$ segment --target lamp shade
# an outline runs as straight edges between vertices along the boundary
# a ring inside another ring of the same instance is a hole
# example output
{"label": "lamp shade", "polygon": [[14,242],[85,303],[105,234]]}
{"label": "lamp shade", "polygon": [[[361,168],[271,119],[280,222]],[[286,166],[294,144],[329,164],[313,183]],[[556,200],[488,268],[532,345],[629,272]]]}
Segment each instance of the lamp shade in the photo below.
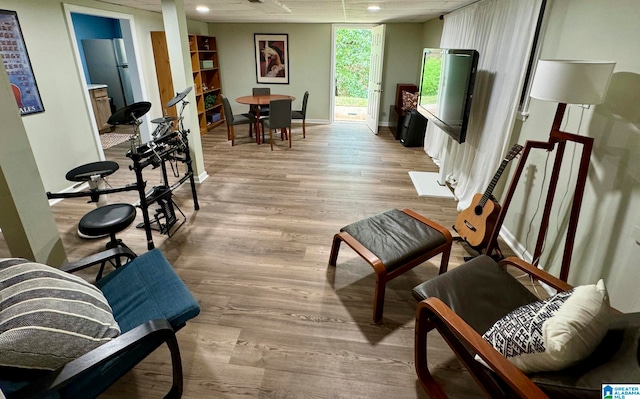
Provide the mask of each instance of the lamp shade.
{"label": "lamp shade", "polygon": [[605,61],[554,60],[539,60],[537,66],[531,89],[530,96],[537,99],[569,104],[599,104],[603,102],[610,82],[615,62]]}

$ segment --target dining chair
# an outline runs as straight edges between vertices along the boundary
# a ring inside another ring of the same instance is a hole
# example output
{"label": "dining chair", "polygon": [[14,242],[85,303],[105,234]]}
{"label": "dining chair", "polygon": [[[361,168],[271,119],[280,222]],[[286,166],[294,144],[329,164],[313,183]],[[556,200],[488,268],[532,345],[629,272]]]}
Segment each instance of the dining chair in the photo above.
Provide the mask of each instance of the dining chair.
{"label": "dining chair", "polygon": [[[252,90],[252,95],[254,96],[265,95],[269,95],[272,93],[271,92],[270,88],[266,87],[254,87]],[[260,107],[260,111],[259,113],[260,117],[265,117],[269,115],[270,110],[268,105],[262,105],[258,107]],[[258,114],[254,107],[253,109],[249,111],[255,115],[259,115]]]}
{"label": "dining chair", "polygon": [[262,127],[262,133],[264,136],[264,131],[265,125],[269,130],[271,150],[273,150],[273,129],[281,129],[281,137],[283,138],[288,135],[289,145],[290,149],[292,145],[291,138],[291,134],[289,134],[287,129],[291,129],[291,107],[292,99],[279,99],[270,101],[270,113],[269,117],[260,119]]}
{"label": "dining chair", "polygon": [[309,95],[309,91],[305,91],[303,98],[301,110],[293,110],[292,113],[292,119],[295,120],[302,120],[302,124],[303,138],[306,138],[306,116],[307,104]]}
{"label": "dining chair", "polygon": [[249,124],[249,133],[251,137],[252,127],[256,122],[256,118],[252,113],[238,114],[234,115],[229,102],[225,95],[221,94],[228,133],[228,140],[232,140],[231,141],[233,147],[235,144],[235,137],[234,126],[236,125]]}

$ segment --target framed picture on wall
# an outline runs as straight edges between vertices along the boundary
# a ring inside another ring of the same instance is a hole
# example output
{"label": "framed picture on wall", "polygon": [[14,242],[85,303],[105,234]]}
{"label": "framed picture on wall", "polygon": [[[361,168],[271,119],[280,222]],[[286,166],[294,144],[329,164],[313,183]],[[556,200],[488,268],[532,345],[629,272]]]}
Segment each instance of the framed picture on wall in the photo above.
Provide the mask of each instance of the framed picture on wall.
{"label": "framed picture on wall", "polygon": [[288,34],[254,34],[257,83],[289,84]]}
{"label": "framed picture on wall", "polygon": [[16,11],[0,10],[0,53],[18,107],[21,115],[26,115],[34,113],[43,112],[44,108],[40,96],[24,41]]}

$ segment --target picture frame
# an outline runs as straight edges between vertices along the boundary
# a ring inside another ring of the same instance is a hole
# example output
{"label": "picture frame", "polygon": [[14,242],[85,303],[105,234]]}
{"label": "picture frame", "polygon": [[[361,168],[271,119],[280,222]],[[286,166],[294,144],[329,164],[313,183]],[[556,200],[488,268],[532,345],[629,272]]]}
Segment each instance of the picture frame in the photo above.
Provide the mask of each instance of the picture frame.
{"label": "picture frame", "polygon": [[16,102],[22,116],[35,113],[44,112],[44,107],[39,92],[23,37],[16,11],[0,10],[0,54],[10,82]]}
{"label": "picture frame", "polygon": [[289,84],[289,64],[288,41],[288,34],[261,34],[255,33],[254,37],[256,72],[257,83],[284,84]]}

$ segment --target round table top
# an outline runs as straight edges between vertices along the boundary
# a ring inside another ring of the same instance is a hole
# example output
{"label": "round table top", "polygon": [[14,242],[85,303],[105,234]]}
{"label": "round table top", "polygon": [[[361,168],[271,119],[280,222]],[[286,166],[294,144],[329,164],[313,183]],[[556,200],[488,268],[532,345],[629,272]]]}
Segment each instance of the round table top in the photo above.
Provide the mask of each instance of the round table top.
{"label": "round table top", "polygon": [[270,101],[274,100],[283,99],[291,99],[293,102],[296,98],[288,95],[272,94],[270,95],[260,95],[252,96],[254,95],[244,96],[236,98],[236,102],[243,104],[252,105],[269,105]]}
{"label": "round table top", "polygon": [[113,161],[98,161],[79,166],[67,172],[65,178],[70,181],[75,181],[79,182],[90,181],[92,176],[98,175],[101,177],[105,177],[111,175],[119,169],[119,165]]}

